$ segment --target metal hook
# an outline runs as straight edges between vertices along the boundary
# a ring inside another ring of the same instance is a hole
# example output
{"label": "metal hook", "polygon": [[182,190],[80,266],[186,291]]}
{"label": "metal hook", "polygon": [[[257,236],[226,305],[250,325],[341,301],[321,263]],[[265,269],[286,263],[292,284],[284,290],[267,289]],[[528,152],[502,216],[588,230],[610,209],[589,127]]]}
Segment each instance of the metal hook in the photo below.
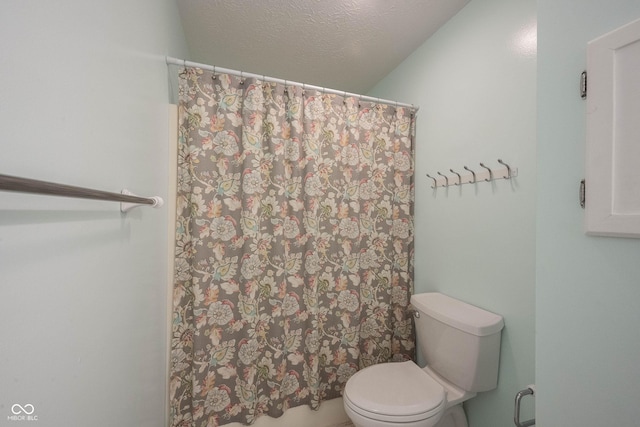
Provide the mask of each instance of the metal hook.
{"label": "metal hook", "polygon": [[490,182],[492,179],[493,181],[493,174],[491,169],[483,164],[484,163],[480,162],[480,166],[487,169],[489,172],[489,178],[487,179],[485,179],[485,181]]}
{"label": "metal hook", "polygon": [[240,71],[240,85],[243,85],[244,84],[244,80],[243,71]]}
{"label": "metal hook", "polygon": [[216,72],[216,67],[214,64],[213,69],[212,80],[216,80],[217,79]]}
{"label": "metal hook", "polygon": [[461,175],[453,170],[454,169],[450,169],[451,172],[457,175],[459,179],[458,183],[454,183],[454,185],[462,185],[461,179]]}
{"label": "metal hook", "polygon": [[470,172],[471,172],[471,173],[473,177],[473,181],[471,183],[475,184],[476,182],[476,175],[474,171],[470,169],[466,166],[464,166],[464,169]]}
{"label": "metal hook", "polygon": [[437,174],[438,174],[444,177],[446,181],[446,185],[448,188],[449,184],[449,181],[447,176],[445,175],[444,175],[438,171]]}
{"label": "metal hook", "polygon": [[432,188],[437,188],[437,179],[433,177],[428,174],[425,175],[430,178],[434,181],[434,186],[433,184]]}
{"label": "metal hook", "polygon": [[509,165],[505,163],[500,159],[496,160],[501,164],[505,166],[507,169],[507,177],[504,178],[506,179],[511,179],[512,175],[511,173],[511,169]]}

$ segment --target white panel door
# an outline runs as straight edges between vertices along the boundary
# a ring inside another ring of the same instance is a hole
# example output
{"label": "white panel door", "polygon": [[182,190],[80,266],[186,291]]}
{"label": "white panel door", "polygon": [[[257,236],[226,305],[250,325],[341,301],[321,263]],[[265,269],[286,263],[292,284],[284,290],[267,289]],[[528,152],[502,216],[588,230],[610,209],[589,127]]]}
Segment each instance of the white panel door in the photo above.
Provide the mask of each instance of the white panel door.
{"label": "white panel door", "polygon": [[586,217],[585,226],[587,234],[626,237],[640,237],[640,19],[589,42],[587,49],[587,73],[588,77],[587,114],[586,189]]}

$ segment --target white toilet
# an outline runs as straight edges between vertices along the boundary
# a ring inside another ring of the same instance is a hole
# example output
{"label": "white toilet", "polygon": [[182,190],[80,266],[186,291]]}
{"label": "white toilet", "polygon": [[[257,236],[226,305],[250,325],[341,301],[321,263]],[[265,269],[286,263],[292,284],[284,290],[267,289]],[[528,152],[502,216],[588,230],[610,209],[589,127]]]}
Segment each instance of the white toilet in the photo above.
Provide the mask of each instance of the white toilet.
{"label": "white toilet", "polygon": [[497,385],[501,332],[504,325],[502,317],[439,293],[424,293],[411,296],[411,304],[416,310],[415,319],[417,343],[426,361],[426,366],[422,368],[412,362],[384,363],[370,366],[359,371],[348,380],[343,395],[344,409],[356,427],[468,427],[462,403],[480,392],[494,389]]}

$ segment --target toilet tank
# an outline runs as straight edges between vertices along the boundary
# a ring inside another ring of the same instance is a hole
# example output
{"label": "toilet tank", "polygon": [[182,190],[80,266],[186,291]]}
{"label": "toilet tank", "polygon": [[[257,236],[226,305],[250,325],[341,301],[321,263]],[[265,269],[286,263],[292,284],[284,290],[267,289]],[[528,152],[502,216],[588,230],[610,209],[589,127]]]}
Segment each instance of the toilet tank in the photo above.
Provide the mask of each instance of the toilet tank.
{"label": "toilet tank", "polygon": [[411,296],[411,303],[420,315],[415,318],[417,341],[418,345],[429,367],[447,380],[466,391],[479,392],[490,390],[497,386],[501,337],[501,331],[504,325],[503,317],[439,293],[424,293]]}

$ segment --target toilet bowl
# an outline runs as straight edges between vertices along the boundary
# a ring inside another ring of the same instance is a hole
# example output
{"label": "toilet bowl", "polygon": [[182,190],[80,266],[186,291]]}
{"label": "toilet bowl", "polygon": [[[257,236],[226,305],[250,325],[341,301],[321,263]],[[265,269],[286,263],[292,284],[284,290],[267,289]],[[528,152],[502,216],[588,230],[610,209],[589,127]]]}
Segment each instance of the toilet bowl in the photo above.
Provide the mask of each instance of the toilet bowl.
{"label": "toilet bowl", "polygon": [[386,427],[398,425],[404,427],[468,427],[466,417],[461,403],[475,396],[475,393],[466,392],[448,383],[429,368],[422,369],[412,361],[378,364],[364,369],[353,375],[346,385],[343,397],[345,411],[356,427]]}
{"label": "toilet bowl", "polygon": [[438,293],[412,295],[411,302],[415,309],[417,342],[427,362],[423,369],[412,361],[384,363],[370,366],[357,372],[348,380],[343,393],[344,410],[356,427],[469,427],[461,404],[478,393],[496,388],[499,362],[500,336],[504,324],[502,317]]}
{"label": "toilet bowl", "polygon": [[377,427],[390,426],[398,424],[406,427],[430,427],[435,426],[442,416],[447,402],[444,388],[413,362],[387,363],[374,365],[358,372],[347,382],[343,396],[345,410],[356,427]]}

